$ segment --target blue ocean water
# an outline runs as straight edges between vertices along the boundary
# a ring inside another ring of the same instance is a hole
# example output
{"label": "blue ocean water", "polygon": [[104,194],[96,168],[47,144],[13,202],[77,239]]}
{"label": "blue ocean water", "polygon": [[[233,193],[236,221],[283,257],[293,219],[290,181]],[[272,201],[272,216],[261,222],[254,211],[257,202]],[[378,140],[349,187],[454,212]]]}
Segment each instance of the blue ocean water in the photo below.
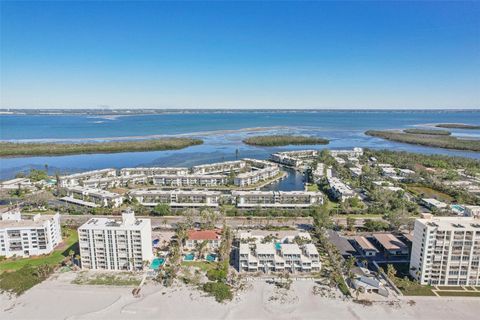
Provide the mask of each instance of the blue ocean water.
{"label": "blue ocean water", "polygon": [[[300,111],[296,112],[222,112],[200,113],[179,113],[148,115],[113,116],[63,115],[0,115],[0,140],[17,142],[37,141],[80,142],[93,141],[141,139],[165,136],[190,136],[204,139],[205,144],[174,151],[165,151],[44,157],[31,157],[0,159],[0,178],[13,177],[15,173],[33,168],[43,168],[47,164],[50,172],[72,172],[109,167],[149,166],[154,165],[185,166],[218,161],[235,159],[235,152],[238,148],[240,157],[266,158],[275,151],[310,148],[320,149],[325,148],[333,149],[358,147],[381,148],[427,153],[456,155],[480,159],[480,153],[439,149],[386,141],[364,135],[364,131],[371,129],[388,129],[422,127],[441,122],[480,124],[480,111]],[[298,147],[290,146],[278,148],[252,147],[241,143],[244,138],[253,134],[304,134],[322,137],[332,140],[328,146],[306,146]],[[467,137],[480,138],[480,130],[453,130],[454,135]]]}

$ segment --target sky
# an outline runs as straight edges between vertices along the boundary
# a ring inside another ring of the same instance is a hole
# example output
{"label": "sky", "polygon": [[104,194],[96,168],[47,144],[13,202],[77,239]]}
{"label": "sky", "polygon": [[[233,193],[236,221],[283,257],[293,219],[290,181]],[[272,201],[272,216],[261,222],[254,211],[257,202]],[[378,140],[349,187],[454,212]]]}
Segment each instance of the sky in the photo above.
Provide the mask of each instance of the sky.
{"label": "sky", "polygon": [[480,108],[480,2],[307,2],[303,1],[227,2],[91,1],[78,2],[68,1],[42,2],[2,1],[0,7],[0,108],[235,108]]}

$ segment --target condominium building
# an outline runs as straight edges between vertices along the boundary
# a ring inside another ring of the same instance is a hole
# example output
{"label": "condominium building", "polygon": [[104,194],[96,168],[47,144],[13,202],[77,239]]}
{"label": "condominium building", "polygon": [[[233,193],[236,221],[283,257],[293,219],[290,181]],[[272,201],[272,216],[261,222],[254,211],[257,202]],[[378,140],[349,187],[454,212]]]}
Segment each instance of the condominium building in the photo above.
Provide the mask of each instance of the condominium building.
{"label": "condominium building", "polygon": [[271,160],[278,163],[289,166],[298,167],[302,166],[306,162],[304,161],[312,160],[318,156],[319,151],[315,150],[299,150],[297,151],[290,151],[275,153],[270,156]]}
{"label": "condominium building", "polygon": [[353,149],[349,150],[348,149],[344,150],[330,150],[330,154],[335,157],[336,156],[341,156],[339,155],[350,157],[359,157],[363,155],[363,148],[355,147]]}
{"label": "condominium building", "polygon": [[323,194],[319,192],[289,191],[290,192],[276,191],[233,191],[232,194],[235,200],[237,207],[242,208],[268,207],[273,208],[305,208],[314,205],[319,205],[323,203]]}
{"label": "condominium building", "polygon": [[2,214],[0,222],[0,256],[10,257],[14,256],[23,257],[35,256],[39,255],[48,254],[52,252],[56,246],[62,242],[62,237],[60,221],[60,216],[58,213],[54,215],[42,215],[38,214],[29,219],[22,219],[20,211],[16,209]]}
{"label": "condominium building", "polygon": [[76,186],[80,185],[83,181],[91,179],[98,179],[108,177],[116,177],[116,169],[109,168],[107,169],[96,170],[64,176],[59,177],[59,186],[63,188]]}
{"label": "condominium building", "polygon": [[141,204],[147,206],[155,206],[159,204],[167,204],[173,207],[218,207],[220,201],[221,193],[216,191],[194,190],[134,190],[129,193],[131,197],[136,199]]}
{"label": "condominium building", "polygon": [[189,173],[189,169],[185,167],[140,167],[136,168],[124,168],[120,170],[120,175],[123,176],[140,175],[144,175],[148,177],[152,177],[158,175],[186,175]]}
{"label": "condominium building", "polygon": [[131,185],[144,184],[148,182],[146,175],[142,174],[138,174],[134,175],[108,177],[95,179],[90,179],[82,181],[82,186],[90,188],[96,188],[103,189],[119,187],[126,187]]}
{"label": "condominium building", "polygon": [[329,191],[333,198],[337,199],[343,202],[347,199],[351,198],[356,196],[356,194],[352,188],[344,183],[339,179],[334,177],[330,177],[329,176],[328,181],[330,187]]}
{"label": "condominium building", "polygon": [[132,210],[126,210],[122,215],[122,221],[106,218],[93,218],[89,220],[78,229],[80,253],[81,256],[82,268],[87,269],[120,270],[143,270],[146,261],[151,261],[153,257],[151,223],[150,219],[137,219]]}
{"label": "condominium building", "polygon": [[79,205],[91,207],[111,207],[115,208],[121,206],[123,203],[123,197],[119,194],[103,190],[77,186],[75,187],[70,187],[66,189],[67,193],[66,197],[61,198],[63,201]]}
{"label": "condominium building", "polygon": [[[318,251],[313,243],[307,241],[312,238],[308,237],[302,238],[301,245],[294,241],[295,237],[286,237],[282,239],[276,239],[275,235],[259,236],[261,235],[254,236],[249,233],[240,234],[240,238],[238,254],[238,270],[242,272],[256,272],[261,271],[266,273],[271,272],[288,272],[292,273],[301,272],[314,272],[319,271],[321,266]],[[302,232],[296,236],[302,237]]]}
{"label": "condominium building", "polygon": [[0,184],[0,190],[12,190],[20,188],[23,189],[34,189],[33,185],[30,179],[26,178],[16,178],[11,180],[1,181]]}
{"label": "condominium building", "polygon": [[438,285],[445,286],[454,286],[465,285],[476,286],[480,285],[480,219],[473,217],[435,217],[430,214],[424,214],[423,218],[415,220],[414,234],[410,264],[410,274],[422,284]]}
{"label": "condominium building", "polygon": [[192,169],[192,173],[201,175],[208,174],[228,173],[234,171],[238,171],[242,169],[246,166],[246,162],[241,160],[234,161],[228,161],[216,163],[208,164],[193,166]]}
{"label": "condominium building", "polygon": [[158,175],[153,177],[153,184],[158,186],[167,187],[213,187],[227,185],[229,181],[228,177],[224,175],[210,175],[191,174],[187,175],[180,176],[174,175]]}
{"label": "condominium building", "polygon": [[251,185],[276,177],[281,172],[277,166],[268,166],[263,168],[255,170],[248,172],[238,174],[234,179],[234,184],[237,186],[243,187]]}

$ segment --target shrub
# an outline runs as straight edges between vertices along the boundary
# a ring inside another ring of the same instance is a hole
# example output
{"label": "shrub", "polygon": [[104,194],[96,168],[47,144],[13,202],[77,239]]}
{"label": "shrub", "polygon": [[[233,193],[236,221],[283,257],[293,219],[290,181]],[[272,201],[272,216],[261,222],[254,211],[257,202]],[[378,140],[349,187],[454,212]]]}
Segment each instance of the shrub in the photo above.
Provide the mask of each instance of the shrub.
{"label": "shrub", "polygon": [[203,285],[203,290],[213,296],[214,296],[216,301],[218,302],[222,302],[226,300],[232,300],[233,296],[233,294],[230,287],[226,284],[221,282],[208,282]]}

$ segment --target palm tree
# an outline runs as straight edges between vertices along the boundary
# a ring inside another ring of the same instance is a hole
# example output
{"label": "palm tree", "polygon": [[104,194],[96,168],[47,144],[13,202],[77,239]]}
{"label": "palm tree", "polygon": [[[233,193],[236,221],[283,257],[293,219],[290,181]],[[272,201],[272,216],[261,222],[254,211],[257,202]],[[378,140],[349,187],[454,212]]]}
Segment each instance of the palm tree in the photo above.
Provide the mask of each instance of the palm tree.
{"label": "palm tree", "polygon": [[196,244],[196,249],[198,256],[199,259],[203,259],[205,255],[207,249],[208,241],[203,241],[201,242]]}

